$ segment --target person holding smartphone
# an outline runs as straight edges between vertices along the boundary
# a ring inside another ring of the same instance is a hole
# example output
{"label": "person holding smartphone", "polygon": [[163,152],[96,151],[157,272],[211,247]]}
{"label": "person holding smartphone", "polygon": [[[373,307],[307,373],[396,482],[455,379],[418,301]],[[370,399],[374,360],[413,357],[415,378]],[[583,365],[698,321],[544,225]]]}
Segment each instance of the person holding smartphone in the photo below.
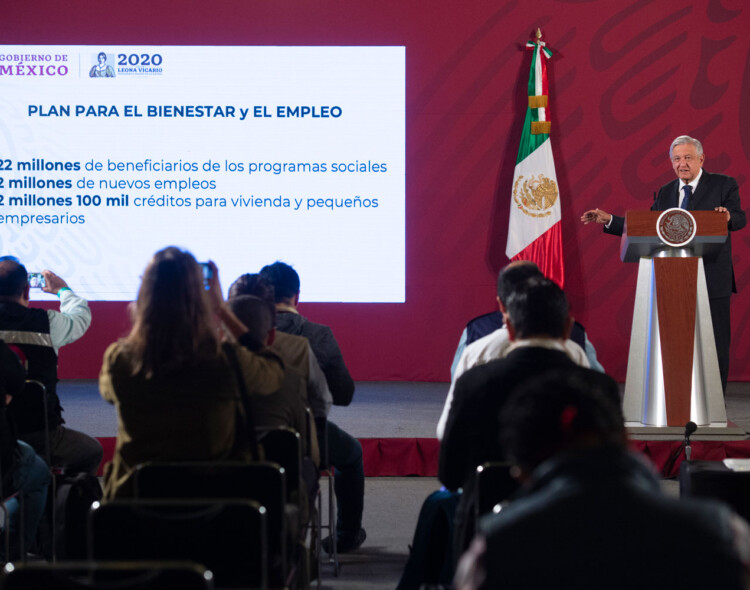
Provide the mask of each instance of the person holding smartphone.
{"label": "person holding smartphone", "polygon": [[[30,445],[39,454],[44,456],[45,438],[49,437],[52,466],[65,468],[69,473],[84,472],[96,474],[104,454],[100,443],[94,438],[64,426],[63,410],[56,392],[58,356],[59,348],[77,340],[87,331],[91,321],[91,313],[87,301],[73,292],[65,280],[48,270],[41,271],[45,282],[40,290],[59,296],[60,311],[30,308],[29,272],[19,260],[11,256],[0,257],[0,336],[19,356],[26,367],[28,378],[42,382],[46,386],[48,430],[46,437],[44,430],[44,416],[25,414],[23,409],[13,413],[19,439]],[[11,403],[10,412],[14,411]]]}

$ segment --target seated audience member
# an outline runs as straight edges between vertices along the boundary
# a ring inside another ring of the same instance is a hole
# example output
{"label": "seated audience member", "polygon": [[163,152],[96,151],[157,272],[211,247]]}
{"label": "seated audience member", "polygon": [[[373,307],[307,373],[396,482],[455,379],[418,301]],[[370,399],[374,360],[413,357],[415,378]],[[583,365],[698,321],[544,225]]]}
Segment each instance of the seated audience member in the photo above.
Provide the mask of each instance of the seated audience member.
{"label": "seated audience member", "polygon": [[[452,381],[437,428],[437,438],[442,441],[446,422],[451,408],[456,381],[467,371],[472,368],[503,357],[511,343],[505,319],[506,312],[504,303],[517,285],[530,278],[544,278],[537,265],[529,261],[517,261],[509,264],[499,273],[497,285],[497,302],[501,311],[476,318],[469,323],[469,327],[479,322],[480,328],[489,329],[487,333],[475,339],[463,349],[460,357],[452,368]],[[590,368],[589,358],[580,344],[573,340],[571,336],[566,339],[564,346],[571,359],[580,366]],[[473,337],[479,336],[478,328],[468,332]],[[576,325],[575,321],[571,327],[571,333]],[[600,364],[598,370],[603,371]],[[495,320],[500,324],[495,326]]]}
{"label": "seated audience member", "polygon": [[[279,389],[271,395],[255,396],[249,401],[253,414],[253,421],[256,427],[288,426],[300,434],[303,447],[303,455],[311,457],[316,465],[320,463],[317,439],[308,432],[306,412],[307,408],[307,400],[305,382],[295,368],[285,363],[284,378]],[[229,308],[246,327],[255,340],[271,347],[275,336],[275,306],[255,296],[243,295],[228,300]],[[308,449],[308,437],[311,441]]]}
{"label": "seated audience member", "polygon": [[300,280],[296,270],[281,261],[261,268],[260,275],[273,285],[277,311],[277,329],[283,332],[303,336],[308,339],[327,381],[335,405],[346,406],[351,403],[355,388],[354,383],[344,362],[342,354],[330,327],[310,321],[299,313],[298,308],[300,289]]}
{"label": "seated audience member", "polygon": [[[514,390],[525,381],[548,370],[583,370],[572,360],[565,344],[572,324],[566,297],[560,288],[551,280],[537,277],[528,279],[515,287],[504,301],[508,333],[511,343],[503,357],[470,369],[456,382],[453,401],[447,420],[439,454],[439,480],[450,490],[464,489],[456,514],[456,555],[460,555],[473,532],[473,497],[475,468],[486,461],[504,461],[506,451],[497,441],[497,416]],[[585,368],[592,380],[603,379],[612,383],[611,393],[615,404],[620,402],[617,387],[608,376]]]}
{"label": "seated audience member", "polygon": [[[274,285],[277,314],[277,330],[307,338],[324,374],[335,405],[350,405],[354,392],[354,383],[344,362],[342,354],[330,327],[312,322],[301,315],[297,309],[300,291],[300,280],[296,270],[281,261],[262,268],[260,274]],[[351,552],[360,547],[366,538],[366,531],[361,527],[364,502],[364,473],[361,443],[329,420],[318,420],[318,433],[321,452],[327,447],[328,461],[335,469],[335,493],[337,501],[336,548],[339,553]],[[322,546],[329,554],[332,549],[331,536],[323,540]],[[320,440],[325,432],[327,441]]]}
{"label": "seated audience member", "polygon": [[6,407],[13,397],[22,394],[25,380],[25,372],[17,357],[4,342],[0,340],[0,471],[2,475],[2,487],[0,494],[3,499],[19,491],[23,501],[24,538],[20,550],[18,542],[20,506],[18,500],[10,500],[7,505],[10,521],[11,554],[7,556],[0,550],[0,557],[5,561],[14,560],[26,554],[34,540],[45,506],[50,478],[48,467],[29,445],[21,441],[17,441],[12,423],[7,416]]}
{"label": "seated audience member", "polygon": [[[252,414],[252,421],[256,428],[286,426],[291,428],[300,434],[303,456],[301,478],[304,483],[305,494],[298,499],[301,510],[300,522],[306,523],[314,506],[314,498],[318,488],[320,456],[314,422],[310,421],[310,430],[308,430],[307,401],[305,382],[295,368],[285,364],[284,378],[279,389],[270,395],[252,396],[249,406]],[[229,299],[229,308],[246,327],[255,340],[270,346],[273,341],[275,333],[275,306],[271,303],[254,296],[244,295]]]}
{"label": "seated audience member", "polygon": [[[116,406],[118,417],[118,433],[114,460],[105,467],[105,499],[131,496],[133,492],[131,475],[137,465],[150,460],[169,461],[251,459],[252,450],[237,429],[238,416],[244,416],[238,383],[239,378],[244,379],[249,394],[271,394],[280,387],[283,377],[283,366],[279,358],[252,337],[223,301],[216,266],[211,264],[213,272],[207,292],[204,287],[202,270],[191,254],[174,247],[168,247],[156,253],[145,270],[133,311],[133,326],[128,336],[111,345],[105,353],[99,381],[101,396]],[[239,344],[219,342],[212,316],[212,307],[231,333],[238,338]],[[231,357],[237,358],[241,376],[235,373]]]}
{"label": "seated audience member", "polygon": [[455,587],[459,590],[506,589],[621,590],[637,588],[740,589],[748,567],[750,539],[747,524],[726,507],[712,502],[670,498],[662,494],[653,468],[628,448],[620,407],[584,373],[550,373],[521,387],[503,411],[501,432],[508,455],[518,467],[523,486],[508,505],[480,521],[479,534],[459,564]]}
{"label": "seated audience member", "polygon": [[[454,382],[458,377],[456,371],[464,351],[469,345],[499,329],[504,327],[503,312],[498,310],[475,317],[469,321],[461,335],[451,366],[451,378]],[[575,320],[571,330],[570,339],[581,347],[585,352],[590,368],[604,373],[604,368],[598,360],[596,351],[589,339],[583,325]],[[513,261],[505,269],[520,265],[530,265],[526,270],[530,276],[544,276],[535,263],[530,261]],[[498,294],[498,303],[503,299]]]}
{"label": "seated audience member", "polygon": [[28,276],[26,268],[14,257],[7,256],[0,259],[0,337],[18,353],[26,367],[28,378],[42,382],[46,388],[47,402],[48,433],[44,433],[44,417],[40,415],[26,415],[28,407],[9,408],[17,428],[19,438],[29,444],[38,454],[45,456],[45,439],[49,438],[52,465],[73,472],[97,473],[104,451],[95,438],[63,426],[62,407],[56,392],[58,357],[60,347],[78,340],[87,330],[91,322],[91,314],[87,301],[74,293],[63,279],[48,270],[43,271],[45,283],[41,290],[57,295],[60,300],[60,311],[30,308]]}
{"label": "seated audience member", "polygon": [[[274,329],[274,336],[270,348],[282,358],[286,366],[293,366],[305,380],[307,404],[310,408],[315,419],[325,420],[330,410],[333,400],[323,373],[307,338],[279,331]],[[230,305],[234,298],[245,295],[254,296],[266,301],[275,306],[274,289],[272,284],[258,274],[247,273],[239,277],[229,288],[229,299]]]}

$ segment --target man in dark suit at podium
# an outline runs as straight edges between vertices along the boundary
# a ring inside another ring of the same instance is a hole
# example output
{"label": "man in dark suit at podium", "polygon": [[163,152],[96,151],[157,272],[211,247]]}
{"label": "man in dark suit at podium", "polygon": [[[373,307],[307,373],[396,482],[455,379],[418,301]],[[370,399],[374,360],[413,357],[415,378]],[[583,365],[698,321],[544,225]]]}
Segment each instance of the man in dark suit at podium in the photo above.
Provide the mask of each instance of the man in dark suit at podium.
{"label": "man in dark suit at podium", "polygon": [[[741,229],[746,226],[746,216],[741,207],[738,185],[734,178],[719,174],[713,174],[703,170],[704,155],[701,141],[684,135],[676,138],[671,144],[669,154],[677,179],[661,187],[651,208],[658,211],[678,207],[689,210],[716,211],[725,213],[729,232]],[[730,294],[736,290],[732,260],[731,232],[715,260],[704,260],[704,264],[712,321],[723,390],[726,391],[728,373],[731,326],[730,317]],[[585,224],[593,222],[604,224],[604,232],[620,236],[624,228],[624,217],[609,214],[599,209],[584,212],[580,220]]]}

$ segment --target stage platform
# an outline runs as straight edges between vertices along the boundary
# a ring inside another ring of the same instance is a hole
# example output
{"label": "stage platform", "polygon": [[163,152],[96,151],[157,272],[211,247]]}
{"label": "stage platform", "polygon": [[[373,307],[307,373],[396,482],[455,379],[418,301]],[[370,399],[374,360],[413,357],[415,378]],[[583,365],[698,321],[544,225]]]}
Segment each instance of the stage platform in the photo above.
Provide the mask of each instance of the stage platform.
{"label": "stage platform", "polygon": [[[333,407],[329,418],[363,443],[365,472],[368,477],[383,476],[437,476],[438,443],[435,437],[435,427],[441,412],[448,387],[448,383],[394,382],[358,382],[354,400],[349,407]],[[100,439],[105,449],[105,461],[112,457],[117,429],[115,408],[100,398],[96,381],[61,381],[58,387],[67,426],[87,433]],[[634,448],[648,456],[667,478],[676,475],[682,456],[664,473],[664,468],[673,452],[679,447],[682,436],[678,435],[631,436],[631,441]],[[729,437],[725,440],[704,440],[695,436],[692,448],[692,458],[696,460],[720,460],[726,458],[750,458],[750,441],[746,438]],[[728,419],[746,434],[750,430],[750,383],[729,383],[726,401]]]}

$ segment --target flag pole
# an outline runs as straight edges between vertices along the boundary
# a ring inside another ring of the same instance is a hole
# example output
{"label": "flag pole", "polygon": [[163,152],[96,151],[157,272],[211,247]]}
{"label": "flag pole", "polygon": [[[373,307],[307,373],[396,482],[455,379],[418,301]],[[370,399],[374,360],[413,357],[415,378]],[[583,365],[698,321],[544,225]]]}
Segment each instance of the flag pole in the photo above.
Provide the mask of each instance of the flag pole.
{"label": "flag pole", "polygon": [[512,188],[506,256],[511,260],[529,260],[535,262],[546,276],[556,282],[562,287],[564,283],[564,267],[562,250],[560,197],[550,139],[551,128],[547,63],[553,54],[544,41],[541,30],[538,26],[533,40],[526,42],[526,48],[532,50],[532,58],[527,89],[527,103],[525,119],[517,157]]}

